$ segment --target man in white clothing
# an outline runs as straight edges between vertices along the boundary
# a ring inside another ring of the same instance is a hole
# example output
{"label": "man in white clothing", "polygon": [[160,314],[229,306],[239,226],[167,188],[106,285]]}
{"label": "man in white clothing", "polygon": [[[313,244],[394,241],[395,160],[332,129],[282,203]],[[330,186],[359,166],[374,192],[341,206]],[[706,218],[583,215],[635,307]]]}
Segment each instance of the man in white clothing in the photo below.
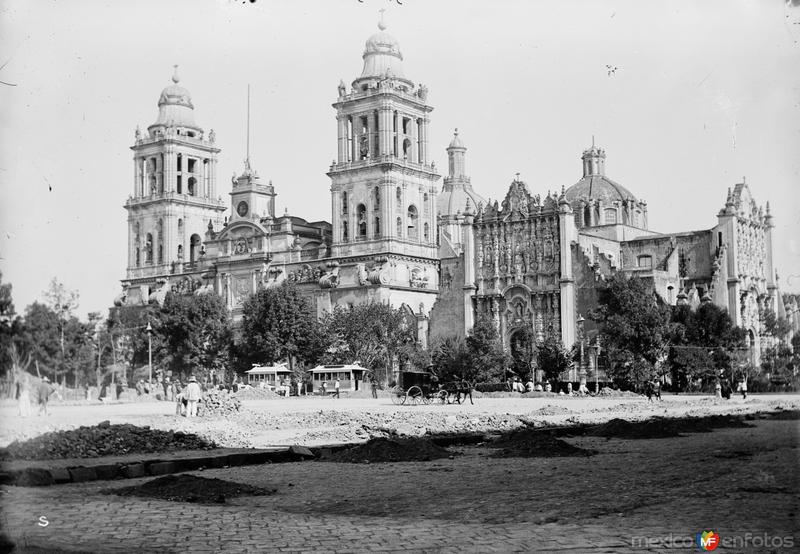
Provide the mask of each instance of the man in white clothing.
{"label": "man in white clothing", "polygon": [[184,396],[187,401],[187,417],[197,417],[197,412],[198,402],[202,396],[202,391],[195,377],[191,376],[189,380],[189,383],[183,392]]}

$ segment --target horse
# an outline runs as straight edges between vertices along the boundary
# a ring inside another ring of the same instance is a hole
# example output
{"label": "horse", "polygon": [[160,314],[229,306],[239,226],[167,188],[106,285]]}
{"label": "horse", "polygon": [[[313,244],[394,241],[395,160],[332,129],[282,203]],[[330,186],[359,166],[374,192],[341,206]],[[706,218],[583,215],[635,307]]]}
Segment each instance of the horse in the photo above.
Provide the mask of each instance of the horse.
{"label": "horse", "polygon": [[468,398],[469,398],[471,404],[474,404],[472,396],[473,385],[468,381],[464,380],[450,382],[442,386],[442,389],[447,391],[448,395],[448,403],[452,403],[454,402],[460,404]]}

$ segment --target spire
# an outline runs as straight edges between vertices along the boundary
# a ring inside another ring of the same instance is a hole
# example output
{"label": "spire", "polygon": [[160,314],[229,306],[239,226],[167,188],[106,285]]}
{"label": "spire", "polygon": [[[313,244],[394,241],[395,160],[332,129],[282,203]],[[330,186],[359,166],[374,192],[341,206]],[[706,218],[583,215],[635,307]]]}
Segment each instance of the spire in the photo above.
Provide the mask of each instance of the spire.
{"label": "spire", "polygon": [[178,74],[178,66],[177,64],[173,65],[174,69],[173,75],[171,79],[175,84],[179,84],[180,78]]}
{"label": "spire", "polygon": [[378,28],[382,31],[384,31],[387,27],[386,22],[385,24],[384,18],[385,8],[381,8],[379,11],[381,15],[381,18],[378,24]]}
{"label": "spire", "polygon": [[466,148],[461,140],[459,135],[457,127],[454,131],[454,135],[448,148],[447,148],[449,167],[449,179],[462,178],[466,176],[465,165],[465,156]]}
{"label": "spire", "polygon": [[248,83],[247,90],[247,122],[246,129],[247,127],[246,148],[246,166],[248,170],[250,167],[250,160],[249,156],[250,152],[250,86]]}

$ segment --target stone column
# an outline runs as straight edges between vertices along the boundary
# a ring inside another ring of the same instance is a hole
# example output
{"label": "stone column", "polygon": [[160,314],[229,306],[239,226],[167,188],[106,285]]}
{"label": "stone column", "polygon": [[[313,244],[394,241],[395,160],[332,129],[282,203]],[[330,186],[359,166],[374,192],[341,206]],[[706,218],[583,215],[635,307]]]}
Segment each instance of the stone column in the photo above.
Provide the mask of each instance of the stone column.
{"label": "stone column", "polygon": [[381,156],[388,156],[391,151],[391,112],[388,106],[381,106],[379,113],[379,127],[380,147],[379,151]]}
{"label": "stone column", "polygon": [[472,297],[475,291],[475,248],[473,231],[472,227],[473,221],[473,217],[471,213],[466,213],[461,228],[456,231],[462,233],[463,248],[464,282],[462,287],[463,295],[464,325],[464,336],[468,336],[468,332],[474,327],[474,318]]}
{"label": "stone column", "polygon": [[397,150],[394,153],[397,158],[402,158],[402,118],[401,114],[397,111],[395,111],[394,116],[394,142],[397,146]]}
{"label": "stone column", "polygon": [[414,118],[411,123],[410,127],[411,127],[410,131],[411,145],[410,152],[408,158],[408,160],[415,163],[419,163],[419,156],[418,154],[419,150],[418,139],[419,141],[418,132],[418,127],[416,118]]}
{"label": "stone column", "polygon": [[346,115],[339,113],[337,117],[338,129],[338,163],[343,163],[347,162],[347,128],[348,118]]}
{"label": "stone column", "polygon": [[378,137],[376,136],[375,121],[375,114],[373,110],[367,113],[367,122],[368,138],[367,142],[368,146],[368,158],[373,159],[377,157],[378,143]]}
{"label": "stone column", "polygon": [[419,130],[420,134],[421,147],[420,148],[420,156],[419,163],[424,164],[428,163],[428,130],[429,118],[426,116],[422,118],[422,122],[421,126]]}
{"label": "stone column", "polygon": [[361,126],[360,117],[358,114],[351,114],[352,126],[353,152],[352,162],[360,160],[360,124]]}
{"label": "stone column", "polygon": [[572,258],[571,243],[577,240],[577,234],[575,229],[573,212],[569,204],[563,198],[559,204],[559,227],[560,261],[561,276],[560,281],[560,304],[561,336],[564,347],[570,349],[576,340],[575,323],[575,287],[572,270]]}

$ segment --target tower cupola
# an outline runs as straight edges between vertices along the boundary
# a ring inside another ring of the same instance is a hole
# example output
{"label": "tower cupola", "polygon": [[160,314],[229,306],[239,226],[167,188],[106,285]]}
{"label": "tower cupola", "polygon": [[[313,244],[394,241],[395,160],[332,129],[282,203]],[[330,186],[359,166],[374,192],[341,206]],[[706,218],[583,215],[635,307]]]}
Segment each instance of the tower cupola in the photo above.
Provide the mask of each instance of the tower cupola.
{"label": "tower cupola", "polygon": [[454,135],[447,149],[449,164],[449,178],[451,179],[466,176],[465,165],[465,152],[467,150],[459,136],[457,127],[454,132]]}
{"label": "tower cupola", "polygon": [[604,150],[595,146],[593,141],[592,147],[584,151],[582,156],[583,166],[583,177],[598,176],[605,176],[605,161],[606,155]]}
{"label": "tower cupola", "polygon": [[158,102],[159,112],[156,122],[148,127],[149,132],[161,128],[181,128],[200,133],[204,131],[195,123],[193,107],[190,92],[184,87],[179,85],[180,79],[175,64],[172,79],[173,83],[162,90]]}

